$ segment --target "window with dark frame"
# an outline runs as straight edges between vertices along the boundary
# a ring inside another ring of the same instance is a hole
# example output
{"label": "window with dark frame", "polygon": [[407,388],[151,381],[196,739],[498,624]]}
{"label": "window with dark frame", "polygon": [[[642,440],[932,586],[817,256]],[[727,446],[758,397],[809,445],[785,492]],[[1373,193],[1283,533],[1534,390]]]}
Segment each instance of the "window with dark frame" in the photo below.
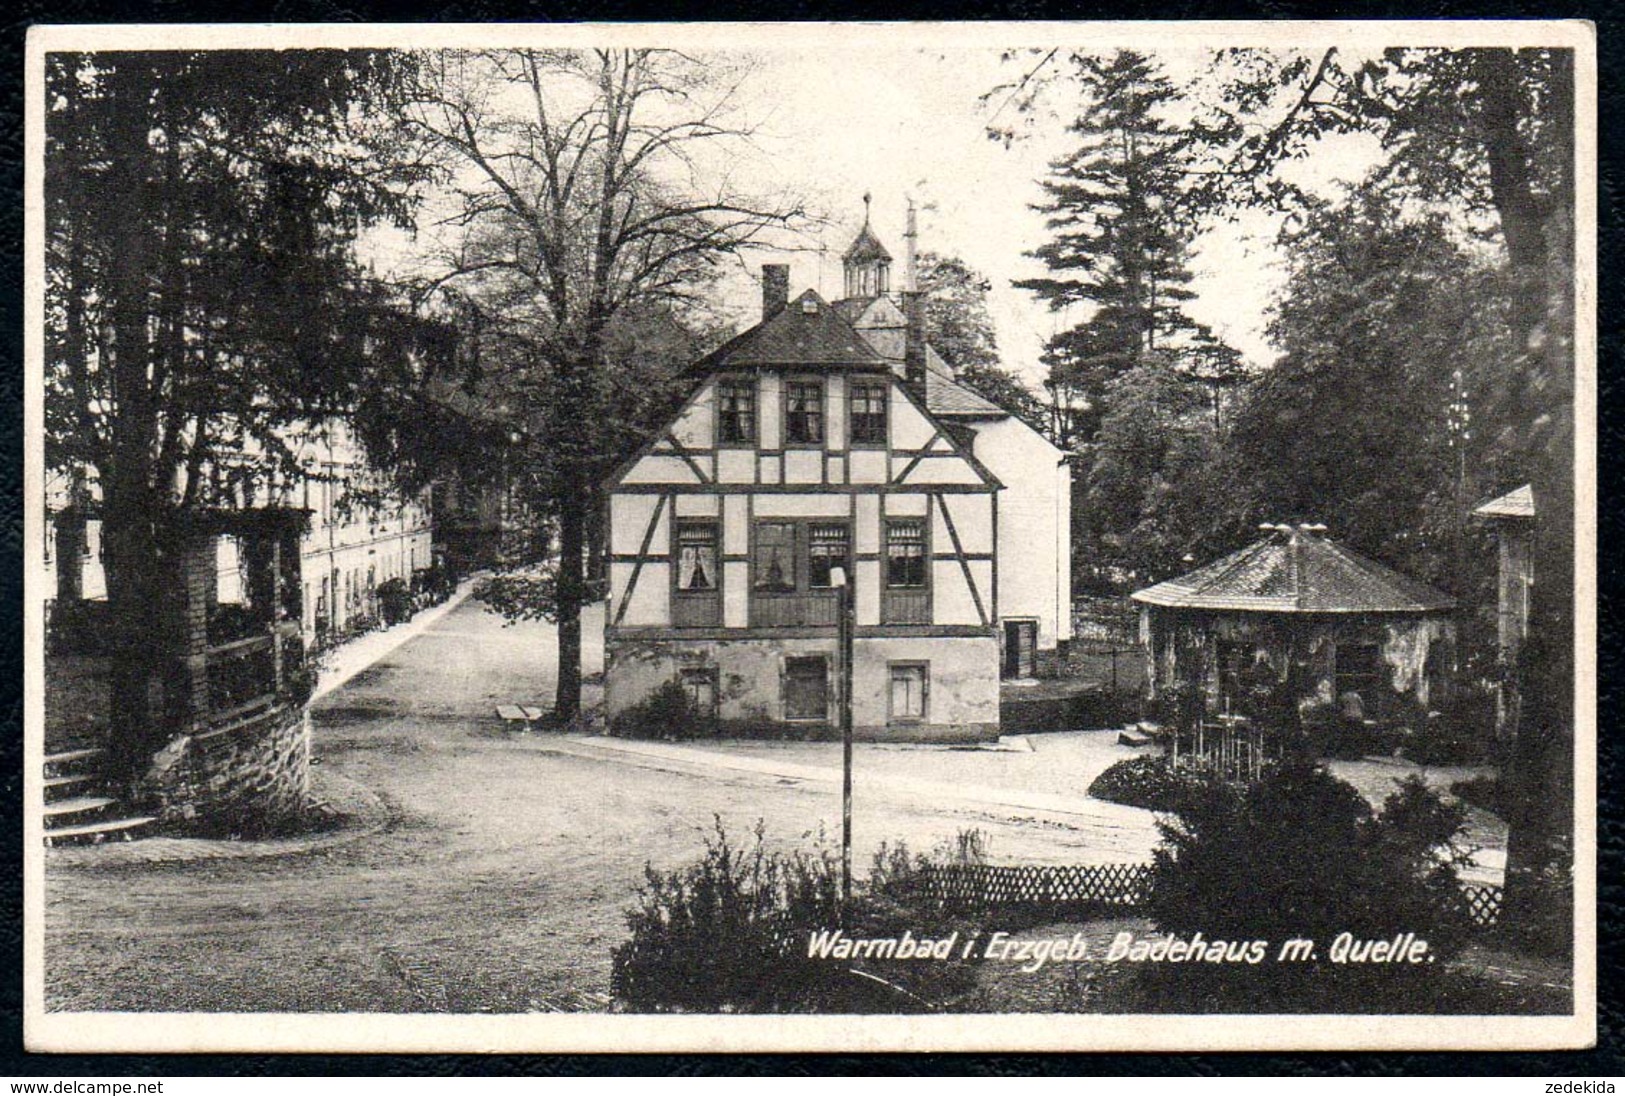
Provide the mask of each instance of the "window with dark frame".
{"label": "window with dark frame", "polygon": [[682,522],[678,527],[677,590],[682,593],[714,593],[719,587],[717,560],[717,525],[713,522]]}
{"label": "window with dark frame", "polygon": [[882,382],[852,380],[850,394],[850,422],[851,442],[855,445],[884,445],[887,440],[887,386]]}
{"label": "window with dark frame", "polygon": [[826,589],[834,587],[833,568],[838,565],[844,568],[850,580],[851,574],[851,565],[849,557],[849,530],[845,524],[813,524],[809,526],[808,571],[808,584],[811,589]]}
{"label": "window with dark frame", "polygon": [[887,586],[894,589],[918,589],[926,586],[925,530],[923,519],[890,519],[887,524],[886,566]]}
{"label": "window with dark frame", "polygon": [[796,564],[796,527],[794,522],[758,522],[755,529],[753,588],[758,593],[794,593],[798,587],[798,570]]}
{"label": "window with dark frame", "polygon": [[717,714],[717,670],[709,667],[692,667],[681,669],[679,677],[679,683],[698,713],[707,720],[715,719]]}
{"label": "window with dark frame", "polygon": [[828,678],[828,659],[824,656],[786,657],[784,668],[784,719],[791,721],[827,721],[829,715]]}
{"label": "window with dark frame", "polygon": [[756,418],[756,391],[754,379],[746,377],[723,378],[718,383],[718,444],[755,446],[757,437]]}
{"label": "window with dark frame", "polygon": [[824,438],[823,383],[817,380],[793,380],[786,383],[786,443],[793,445],[822,445]]}
{"label": "window with dark frame", "polygon": [[1380,648],[1377,644],[1351,643],[1339,643],[1335,652],[1335,692],[1339,702],[1346,694],[1353,693],[1359,696],[1366,716],[1371,716],[1383,699],[1384,674]]}
{"label": "window with dark frame", "polygon": [[894,722],[922,722],[926,719],[929,684],[928,664],[923,662],[891,662],[889,666],[889,685],[888,708],[889,719]]}

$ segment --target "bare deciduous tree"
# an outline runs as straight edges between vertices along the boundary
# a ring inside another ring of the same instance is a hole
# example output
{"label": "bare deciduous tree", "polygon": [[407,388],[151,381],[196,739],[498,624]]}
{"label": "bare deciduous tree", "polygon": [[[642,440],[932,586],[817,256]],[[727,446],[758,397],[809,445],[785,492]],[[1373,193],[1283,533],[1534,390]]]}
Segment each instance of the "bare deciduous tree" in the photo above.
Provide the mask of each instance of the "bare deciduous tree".
{"label": "bare deciduous tree", "polygon": [[584,561],[587,527],[600,499],[598,487],[625,441],[618,403],[637,396],[635,374],[616,369],[606,352],[606,335],[619,316],[657,303],[680,311],[699,304],[697,291],[710,282],[720,261],[777,230],[794,228],[804,212],[791,196],[746,196],[727,170],[731,152],[746,152],[751,130],[734,117],[734,93],[744,74],[724,59],[700,60],[674,51],[645,49],[449,52],[436,56],[421,93],[408,109],[409,125],[439,145],[452,181],[451,209],[442,223],[451,237],[422,288],[426,296],[452,297],[477,331],[477,351],[489,390],[504,392],[505,410],[524,438],[541,509],[556,516],[559,566],[550,599],[560,638],[556,716],[574,718],[580,703],[580,612],[590,596]]}

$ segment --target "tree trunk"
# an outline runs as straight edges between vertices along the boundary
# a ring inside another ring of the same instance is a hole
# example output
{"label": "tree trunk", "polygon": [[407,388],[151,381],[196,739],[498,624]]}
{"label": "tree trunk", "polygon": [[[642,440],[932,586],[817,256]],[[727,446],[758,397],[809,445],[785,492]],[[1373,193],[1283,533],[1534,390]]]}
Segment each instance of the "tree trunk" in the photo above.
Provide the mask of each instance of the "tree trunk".
{"label": "tree trunk", "polygon": [[1532,548],[1535,577],[1530,600],[1528,637],[1515,667],[1522,711],[1508,769],[1508,847],[1502,920],[1515,935],[1553,951],[1568,951],[1572,921],[1574,710],[1574,382],[1573,120],[1572,53],[1555,51],[1548,109],[1556,183],[1549,201],[1537,201],[1532,192],[1528,145],[1518,124],[1527,112],[1516,55],[1511,50],[1484,50],[1478,59],[1487,126],[1484,139],[1494,197],[1522,305],[1512,317],[1524,354],[1519,375],[1508,384],[1514,407],[1528,408],[1532,418],[1521,432],[1536,508]]}
{"label": "tree trunk", "polygon": [[559,499],[559,550],[557,587],[558,677],[554,714],[561,724],[572,720],[579,714],[581,703],[581,613],[585,591],[583,568],[586,494],[582,492],[569,492]]}
{"label": "tree trunk", "polygon": [[120,207],[111,262],[114,396],[111,467],[105,483],[103,543],[111,627],[109,777],[117,784],[130,784],[143,774],[152,753],[166,737],[161,718],[162,698],[153,695],[162,680],[166,644],[154,641],[154,630],[164,618],[160,605],[162,555],[157,523],[160,500],[154,488],[154,448],[158,416],[150,381],[149,311],[150,226],[153,222],[148,181],[151,80],[137,56],[119,59],[112,83],[114,100],[119,102],[109,136],[109,199],[116,195]]}
{"label": "tree trunk", "polygon": [[604,555],[605,539],[605,514],[602,494],[594,489],[586,514],[586,527],[587,577],[594,586],[603,583],[607,577]]}

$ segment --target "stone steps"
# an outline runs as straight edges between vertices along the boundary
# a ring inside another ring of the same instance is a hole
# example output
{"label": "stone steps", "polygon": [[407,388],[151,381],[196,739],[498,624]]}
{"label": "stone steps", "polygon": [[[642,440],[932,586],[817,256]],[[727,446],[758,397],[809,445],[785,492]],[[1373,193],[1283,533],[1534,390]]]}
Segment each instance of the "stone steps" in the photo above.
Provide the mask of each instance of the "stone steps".
{"label": "stone steps", "polygon": [[139,831],[156,820],[149,816],[130,817],[100,820],[76,825],[48,828],[45,834],[45,843],[49,846],[60,843],[80,843],[93,844],[112,839],[126,840],[139,835]]}
{"label": "stone steps", "polygon": [[43,762],[45,774],[49,776],[58,775],[68,775],[63,770],[82,770],[86,767],[85,763],[100,760],[105,751],[99,748],[87,748],[67,751],[46,755]]}
{"label": "stone steps", "polygon": [[45,803],[44,812],[47,819],[71,815],[85,814],[101,810],[115,804],[116,800],[110,797],[97,795],[85,795]]}
{"label": "stone steps", "polygon": [[105,751],[93,748],[65,751],[44,757],[43,804],[44,841],[47,846],[62,844],[93,844],[113,840],[127,840],[137,836],[156,819],[149,816],[129,816],[119,813],[119,799],[103,793],[101,763]]}

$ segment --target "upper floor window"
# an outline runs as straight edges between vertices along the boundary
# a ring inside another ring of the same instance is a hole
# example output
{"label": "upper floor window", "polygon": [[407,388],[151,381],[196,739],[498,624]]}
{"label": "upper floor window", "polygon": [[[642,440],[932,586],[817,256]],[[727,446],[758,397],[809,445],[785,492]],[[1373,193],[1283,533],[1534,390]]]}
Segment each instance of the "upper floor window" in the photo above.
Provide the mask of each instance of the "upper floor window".
{"label": "upper floor window", "polygon": [[793,593],[797,589],[796,544],[796,525],[790,522],[759,522],[756,527],[754,576],[753,586],[760,593]]}
{"label": "upper floor window", "polygon": [[923,519],[895,519],[887,523],[887,586],[893,588],[917,588],[926,586],[925,532]]}
{"label": "upper floor window", "polygon": [[885,584],[882,592],[881,623],[894,624],[928,623],[931,619],[930,575],[926,524],[923,518],[903,518],[887,520],[884,565]]}
{"label": "upper floor window", "polygon": [[848,557],[848,527],[843,524],[814,524],[809,526],[809,588],[825,589],[834,587],[833,574],[834,568],[838,566],[850,573],[851,566]]}
{"label": "upper floor window", "polygon": [[823,383],[817,380],[791,380],[786,383],[786,443],[793,445],[822,445],[824,438]]}
{"label": "upper floor window", "polygon": [[755,383],[751,377],[722,378],[718,383],[718,444],[755,446],[757,436]]}
{"label": "upper floor window", "polygon": [[715,521],[680,519],[676,527],[675,542],[674,594],[672,600],[672,624],[677,627],[706,627],[719,625],[721,621],[721,585],[718,555],[719,527]]}
{"label": "upper floor window", "polygon": [[850,527],[846,522],[819,519],[759,520],[754,526],[750,621],[754,627],[799,626],[835,626],[839,601],[835,584],[835,568],[846,568],[850,583]]}
{"label": "upper floor window", "polygon": [[854,445],[884,445],[887,439],[887,386],[882,382],[854,380],[851,385],[850,406],[850,422],[851,440]]}
{"label": "upper floor window", "polygon": [[713,592],[718,586],[716,551],[716,527],[714,523],[686,523],[678,527],[677,587],[680,592]]}

